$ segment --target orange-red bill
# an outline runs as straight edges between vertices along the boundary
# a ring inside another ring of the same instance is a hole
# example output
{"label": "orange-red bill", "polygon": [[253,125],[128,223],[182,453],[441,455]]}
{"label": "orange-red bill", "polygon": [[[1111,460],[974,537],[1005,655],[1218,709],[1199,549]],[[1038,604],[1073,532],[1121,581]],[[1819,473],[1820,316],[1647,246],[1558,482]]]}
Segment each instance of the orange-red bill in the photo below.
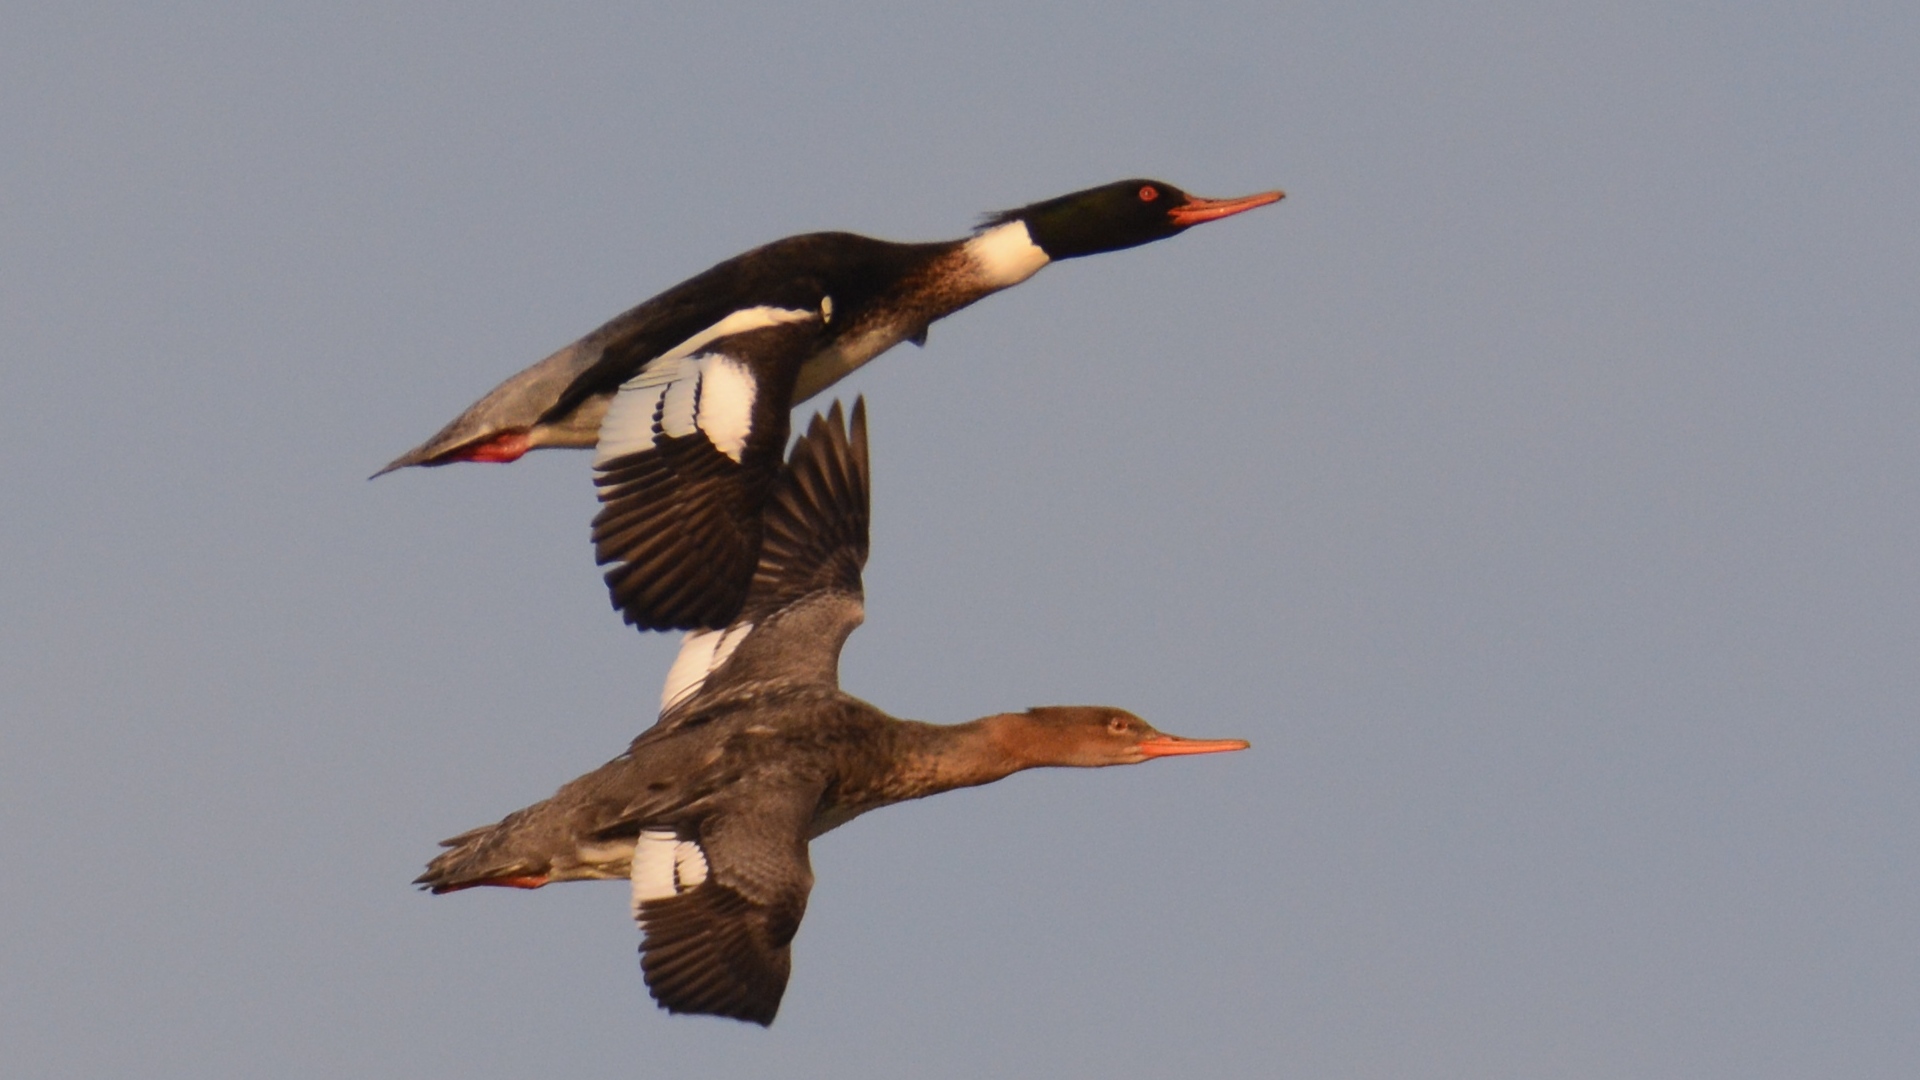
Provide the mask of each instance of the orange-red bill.
{"label": "orange-red bill", "polygon": [[1158,734],[1138,744],[1140,751],[1148,758],[1237,751],[1248,749],[1250,745],[1249,741],[1236,739],[1218,740],[1200,740],[1162,734]]}
{"label": "orange-red bill", "polygon": [[1230,216],[1279,201],[1285,197],[1283,191],[1275,190],[1233,199],[1209,199],[1191,196],[1184,205],[1168,210],[1168,217],[1176,226],[1185,227]]}

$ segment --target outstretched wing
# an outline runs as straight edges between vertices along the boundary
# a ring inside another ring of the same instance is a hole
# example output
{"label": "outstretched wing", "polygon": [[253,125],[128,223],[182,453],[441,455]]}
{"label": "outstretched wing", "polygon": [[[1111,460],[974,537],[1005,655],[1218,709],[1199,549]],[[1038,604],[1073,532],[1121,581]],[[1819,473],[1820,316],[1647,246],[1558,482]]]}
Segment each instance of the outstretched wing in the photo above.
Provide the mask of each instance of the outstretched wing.
{"label": "outstretched wing", "polygon": [[864,618],[861,575],[869,552],[870,464],[864,399],[857,399],[849,423],[837,401],[825,417],[816,414],[806,433],[797,441],[762,516],[763,535],[756,571],[737,618],[727,628],[688,633],[662,695],[662,723],[736,688],[753,685],[838,687],[837,666],[842,644]]}
{"label": "outstretched wing", "polygon": [[597,562],[610,567],[605,576],[613,603],[628,623],[645,630],[725,627],[738,613],[752,579],[761,544],[763,507],[780,470],[780,451],[787,438],[793,385],[800,363],[818,347],[824,322],[823,311],[757,307],[738,311],[648,363],[619,390],[601,423],[594,479],[602,508],[592,523]]}
{"label": "outstretched wing", "polygon": [[869,554],[870,516],[870,469],[866,409],[863,397],[856,399],[849,422],[836,401],[825,418],[816,413],[805,436],[796,445],[765,514],[763,546],[748,596],[738,621],[761,623],[809,597],[832,593],[859,601],[863,594],[862,573]]}
{"label": "outstretched wing", "polygon": [[690,836],[664,829],[641,832],[632,862],[634,916],[645,935],[641,948],[643,973],[654,999],[669,1012],[710,1014],[770,1025],[776,1014],[791,971],[790,945],[802,919],[813,880],[807,849],[807,828],[820,796],[819,785],[796,784],[777,788],[757,786],[707,817]]}

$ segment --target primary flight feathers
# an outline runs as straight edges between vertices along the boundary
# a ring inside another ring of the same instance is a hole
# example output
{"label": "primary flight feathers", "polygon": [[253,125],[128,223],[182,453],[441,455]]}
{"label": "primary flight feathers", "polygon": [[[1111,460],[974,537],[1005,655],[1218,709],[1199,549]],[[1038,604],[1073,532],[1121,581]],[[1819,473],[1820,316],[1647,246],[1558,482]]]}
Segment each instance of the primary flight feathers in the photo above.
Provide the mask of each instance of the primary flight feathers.
{"label": "primary flight feathers", "polygon": [[762,509],[780,466],[780,455],[788,437],[792,383],[798,360],[812,350],[825,331],[824,296],[805,309],[760,307],[730,314],[708,340],[657,357],[619,389],[601,424],[594,478],[602,508],[591,524],[597,562],[612,565],[605,575],[613,601],[628,622],[644,630],[723,626],[740,608],[757,560],[762,534]]}

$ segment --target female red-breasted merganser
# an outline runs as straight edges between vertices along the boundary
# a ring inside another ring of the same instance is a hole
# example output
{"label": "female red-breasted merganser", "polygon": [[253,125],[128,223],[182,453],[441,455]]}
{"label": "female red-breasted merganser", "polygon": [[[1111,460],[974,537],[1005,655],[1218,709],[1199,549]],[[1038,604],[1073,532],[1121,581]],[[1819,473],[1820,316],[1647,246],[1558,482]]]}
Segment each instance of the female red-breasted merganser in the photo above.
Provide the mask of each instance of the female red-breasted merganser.
{"label": "female red-breasted merganser", "polygon": [[1193,740],[1162,734],[1131,713],[1111,707],[1042,707],[947,726],[898,720],[839,690],[837,668],[841,646],[863,617],[861,575],[868,548],[869,488],[864,403],[856,402],[849,433],[837,404],[798,441],[766,511],[765,540],[746,604],[731,627],[690,633],[668,677],[659,720],[621,756],[500,822],[451,839],[417,882],[437,893],[484,885],[536,888],[557,881],[628,878],[634,916],[643,931],[642,969],[654,999],[669,1012],[706,1013],[770,1025],[789,981],[790,949],[812,886],[807,842],[869,810],[1046,766],[1096,767],[1247,748],[1241,740]]}
{"label": "female red-breasted merganser", "polygon": [[684,353],[740,311],[766,306],[787,307],[783,293],[797,279],[813,279],[814,287],[835,299],[834,326],[815,351],[800,358],[789,405],[806,400],[902,340],[924,343],[929,324],[991,293],[1024,281],[1050,262],[1146,244],[1283,198],[1279,190],[1221,200],[1195,197],[1160,181],[1133,179],[1081,191],[989,216],[970,238],[946,242],[896,243],[838,231],[793,236],[735,256],[639,305],[499,385],[426,442],[380,470],[463,461],[509,462],[539,447],[591,447],[601,440],[601,420],[621,389],[672,353]]}

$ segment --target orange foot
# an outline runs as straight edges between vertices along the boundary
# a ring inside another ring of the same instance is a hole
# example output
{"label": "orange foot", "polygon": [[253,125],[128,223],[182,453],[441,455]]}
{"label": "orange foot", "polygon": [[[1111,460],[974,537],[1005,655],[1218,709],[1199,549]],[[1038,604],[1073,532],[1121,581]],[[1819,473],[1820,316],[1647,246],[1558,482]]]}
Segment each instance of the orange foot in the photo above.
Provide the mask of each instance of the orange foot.
{"label": "orange foot", "polygon": [[548,883],[547,876],[516,876],[493,879],[476,883],[482,885],[502,886],[525,889],[537,889]]}
{"label": "orange foot", "polygon": [[475,887],[488,886],[500,886],[525,889],[537,889],[548,883],[548,879],[545,875],[529,876],[510,876],[464,882],[444,888],[435,888],[435,892],[442,893],[462,890]]}
{"label": "orange foot", "polygon": [[529,434],[525,431],[511,431],[502,433],[454,452],[447,460],[495,463],[515,462],[532,448]]}

